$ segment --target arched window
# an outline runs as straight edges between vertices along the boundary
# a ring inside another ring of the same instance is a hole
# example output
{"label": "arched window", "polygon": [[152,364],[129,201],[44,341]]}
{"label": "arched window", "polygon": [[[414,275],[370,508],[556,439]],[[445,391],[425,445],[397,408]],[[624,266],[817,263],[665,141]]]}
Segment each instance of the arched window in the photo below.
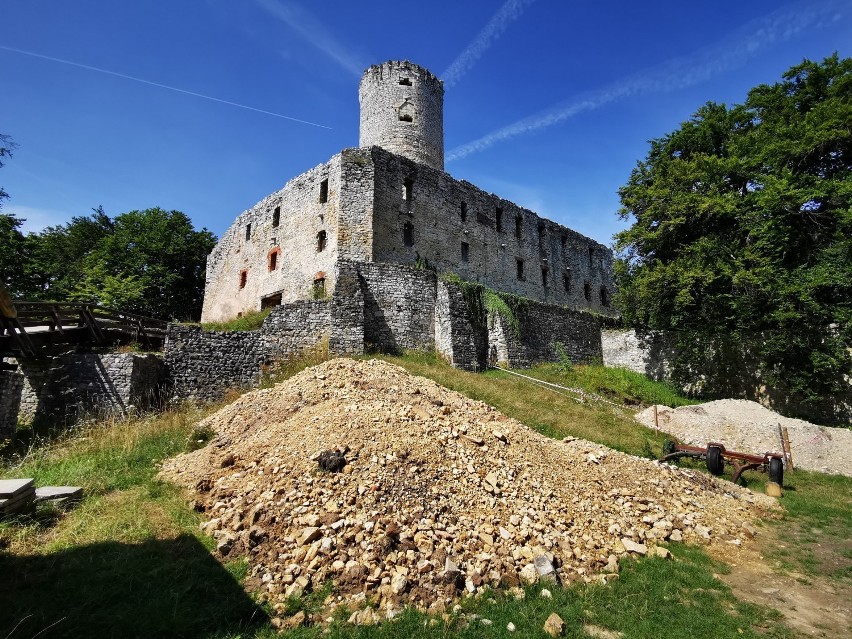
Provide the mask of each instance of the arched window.
{"label": "arched window", "polygon": [[239,288],[241,289],[245,288],[245,287],[247,283],[247,269],[244,269],[240,271],[239,280]]}
{"label": "arched window", "polygon": [[281,249],[277,247],[270,250],[267,257],[267,266],[269,272],[275,271],[279,266],[278,261]]}
{"label": "arched window", "polygon": [[587,301],[590,301],[591,297],[591,286],[589,282],[585,282],[584,285],[584,296]]}
{"label": "arched window", "polygon": [[609,306],[609,295],[607,289],[604,287],[600,287],[600,301],[602,306],[607,307]]}
{"label": "arched window", "polygon": [[317,252],[323,252],[327,245],[327,234],[325,230],[320,230],[317,235],[317,249],[316,247]]}

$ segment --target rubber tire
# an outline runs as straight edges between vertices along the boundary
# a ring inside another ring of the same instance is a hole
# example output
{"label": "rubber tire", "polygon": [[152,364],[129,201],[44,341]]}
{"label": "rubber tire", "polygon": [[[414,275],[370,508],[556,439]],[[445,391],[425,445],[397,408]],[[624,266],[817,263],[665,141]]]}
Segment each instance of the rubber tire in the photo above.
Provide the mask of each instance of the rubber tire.
{"label": "rubber tire", "polygon": [[707,448],[706,459],[706,463],[708,470],[712,475],[717,476],[722,475],[724,467],[724,461],[722,455],[721,448],[717,446],[711,446]]}
{"label": "rubber tire", "polygon": [[769,462],[769,481],[777,483],[779,486],[783,486],[783,461],[779,458],[771,458]]}

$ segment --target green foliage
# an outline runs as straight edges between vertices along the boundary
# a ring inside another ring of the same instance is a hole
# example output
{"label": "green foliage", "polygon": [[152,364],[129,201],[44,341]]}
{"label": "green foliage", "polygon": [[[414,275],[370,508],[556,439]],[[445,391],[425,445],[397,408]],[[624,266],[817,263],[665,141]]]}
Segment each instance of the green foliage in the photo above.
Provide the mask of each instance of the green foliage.
{"label": "green foliage", "polygon": [[[9,135],[5,134],[0,134],[0,167],[4,166],[4,158],[11,157],[12,152],[17,145],[13,141]],[[2,208],[3,200],[9,197],[7,192],[0,186],[0,208]]]}
{"label": "green foliage", "polygon": [[[0,219],[0,248],[10,247],[0,260],[0,276],[8,283],[14,297],[51,301],[86,301],[128,312],[168,319],[191,319],[199,317],[203,299],[204,273],[207,256],[215,244],[215,238],[208,230],[195,231],[189,217],[178,211],[167,211],[157,208],[124,213],[111,220],[99,206],[92,215],[75,217],[67,224],[51,227],[25,238],[16,230],[21,221],[5,216]],[[14,255],[7,264],[5,255]]]}
{"label": "green foliage", "polygon": [[475,327],[481,330],[487,328],[487,319],[493,319],[495,315],[500,315],[516,336],[519,334],[520,328],[519,314],[529,301],[525,298],[501,292],[494,291],[480,284],[463,280],[457,274],[450,272],[442,275],[443,281],[456,285],[461,291],[470,312],[471,320]]}
{"label": "green foliage", "polygon": [[839,59],[836,54],[820,63],[807,61],[787,71],[780,83],[753,88],[743,106],[708,103],[673,133],[651,142],[649,154],[633,171],[629,182],[620,190],[622,219],[635,218],[634,225],[616,236],[618,294],[615,302],[628,324],[679,331],[681,347],[703,343],[686,355],[680,367],[694,378],[711,356],[732,366],[740,366],[744,344],[762,376],[755,383],[784,388],[795,400],[812,405],[843,390],[852,368],[846,349],[852,344],[852,136],[852,59]]}
{"label": "green foliage", "polygon": [[230,320],[219,322],[209,322],[201,324],[202,328],[207,331],[247,331],[258,330],[269,315],[272,309],[266,309],[262,310],[253,310],[247,311],[239,317]]}

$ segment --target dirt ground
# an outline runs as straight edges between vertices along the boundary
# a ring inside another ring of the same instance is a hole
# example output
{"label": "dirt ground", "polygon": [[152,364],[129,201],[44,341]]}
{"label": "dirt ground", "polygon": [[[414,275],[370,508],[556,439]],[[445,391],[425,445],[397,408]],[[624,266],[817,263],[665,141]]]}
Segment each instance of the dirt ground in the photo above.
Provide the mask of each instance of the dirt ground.
{"label": "dirt ground", "polygon": [[716,576],[730,586],[735,596],[747,602],[769,606],[781,612],[789,626],[804,636],[835,639],[852,637],[852,586],[817,575],[807,575],[787,568],[777,558],[778,552],[796,542],[782,533],[782,529],[771,524],[760,529],[756,542],[720,552],[718,547],[709,549],[713,556],[730,566],[730,573]]}

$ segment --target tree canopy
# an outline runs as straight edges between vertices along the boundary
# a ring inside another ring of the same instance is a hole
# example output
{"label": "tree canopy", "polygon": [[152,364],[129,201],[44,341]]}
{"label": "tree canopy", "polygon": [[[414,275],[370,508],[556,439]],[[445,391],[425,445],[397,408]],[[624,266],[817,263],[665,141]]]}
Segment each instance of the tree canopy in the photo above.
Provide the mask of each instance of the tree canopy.
{"label": "tree canopy", "polygon": [[[622,219],[635,219],[631,227],[616,235],[618,304],[625,320],[632,325],[677,331],[683,345],[708,343],[747,344],[761,372],[761,383],[784,386],[802,402],[816,402],[849,386],[843,377],[851,373],[848,350],[852,341],[852,59],[839,59],[836,53],[820,63],[806,60],[786,72],[779,83],[754,87],[742,105],[706,104],[674,132],[650,142],[650,150],[620,191]],[[692,364],[708,354],[692,351]]]}
{"label": "tree canopy", "polygon": [[217,239],[206,229],[195,231],[191,221],[183,212],[154,208],[120,214],[112,220],[99,206],[91,215],[74,217],[66,224],[47,228],[40,232],[22,235],[18,229],[22,221],[9,215],[0,215],[0,255],[5,255],[6,245],[16,251],[14,259],[0,258],[0,276],[14,297],[34,300],[57,301],[86,301],[125,311],[166,319],[197,319],[200,315],[204,289],[206,259]]}

